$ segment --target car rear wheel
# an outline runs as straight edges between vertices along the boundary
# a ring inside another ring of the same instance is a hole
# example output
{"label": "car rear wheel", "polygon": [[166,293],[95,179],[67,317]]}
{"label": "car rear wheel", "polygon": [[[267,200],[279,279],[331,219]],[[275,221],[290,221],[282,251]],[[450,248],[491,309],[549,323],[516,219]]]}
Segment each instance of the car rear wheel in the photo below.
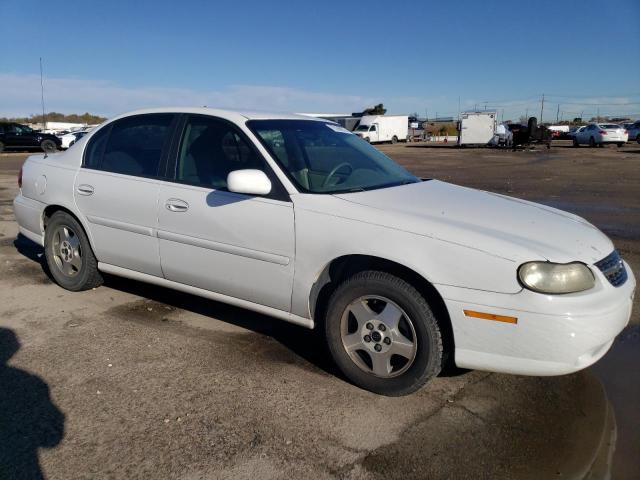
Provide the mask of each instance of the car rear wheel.
{"label": "car rear wheel", "polygon": [[443,360],[443,345],[439,326],[426,300],[414,287],[402,279],[385,272],[375,271],[365,271],[352,276],[338,287],[329,300],[325,322],[325,335],[329,350],[338,368],[352,382],[362,388],[382,395],[395,396],[406,395],[417,390],[440,372]]}
{"label": "car rear wheel", "polygon": [[46,139],[41,142],[40,146],[43,151],[49,153],[54,152],[58,149],[54,141],[49,139]]}
{"label": "car rear wheel", "polygon": [[62,287],[68,290],[75,291],[87,290],[101,285],[103,281],[102,277],[97,267],[97,261],[93,253],[87,237],[82,227],[77,220],[67,213],[60,211],[53,214],[46,227],[45,236],[45,256],[49,270],[55,281]]}

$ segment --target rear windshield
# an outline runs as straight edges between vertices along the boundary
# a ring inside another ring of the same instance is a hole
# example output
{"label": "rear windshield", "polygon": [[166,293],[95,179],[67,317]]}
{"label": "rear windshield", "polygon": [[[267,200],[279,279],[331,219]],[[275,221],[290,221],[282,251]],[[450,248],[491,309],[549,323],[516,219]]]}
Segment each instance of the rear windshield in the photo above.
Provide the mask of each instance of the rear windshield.
{"label": "rear windshield", "polygon": [[621,128],[619,125],[615,124],[601,124],[599,125],[601,128],[608,129],[617,129]]}

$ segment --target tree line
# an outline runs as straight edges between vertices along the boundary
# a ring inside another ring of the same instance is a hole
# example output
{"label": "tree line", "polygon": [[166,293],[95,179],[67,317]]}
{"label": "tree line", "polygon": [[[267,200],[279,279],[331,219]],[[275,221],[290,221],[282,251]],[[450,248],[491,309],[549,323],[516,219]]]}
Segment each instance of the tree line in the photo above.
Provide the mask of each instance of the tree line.
{"label": "tree line", "polygon": [[[65,114],[57,112],[50,112],[45,115],[46,122],[65,122],[72,123],[95,124],[99,124],[106,120],[106,118],[86,112],[83,114]],[[43,123],[43,118],[42,114],[33,114],[28,117],[14,117],[10,118],[6,117],[0,117],[0,121],[5,121],[20,123]]]}

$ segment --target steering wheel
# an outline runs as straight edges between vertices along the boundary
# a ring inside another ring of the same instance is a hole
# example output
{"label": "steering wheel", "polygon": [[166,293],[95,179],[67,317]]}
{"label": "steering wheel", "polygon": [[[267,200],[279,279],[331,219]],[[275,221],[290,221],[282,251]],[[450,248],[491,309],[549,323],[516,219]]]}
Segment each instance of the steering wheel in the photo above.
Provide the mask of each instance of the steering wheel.
{"label": "steering wheel", "polygon": [[323,182],[321,188],[325,187],[329,184],[329,180],[343,167],[349,167],[349,175],[353,172],[353,168],[351,164],[347,162],[342,162],[332,169]]}

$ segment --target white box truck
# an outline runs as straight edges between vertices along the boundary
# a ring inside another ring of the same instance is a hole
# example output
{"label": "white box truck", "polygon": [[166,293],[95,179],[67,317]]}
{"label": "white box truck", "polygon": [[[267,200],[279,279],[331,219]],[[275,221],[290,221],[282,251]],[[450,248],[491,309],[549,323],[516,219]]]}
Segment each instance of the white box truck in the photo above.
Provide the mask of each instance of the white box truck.
{"label": "white box truck", "polygon": [[466,112],[462,114],[459,127],[459,132],[458,145],[488,145],[493,139],[496,134],[497,120],[496,112]]}
{"label": "white box truck", "polygon": [[386,142],[395,143],[399,141],[406,141],[408,136],[408,116],[396,115],[366,115],[361,117],[359,125],[354,131],[355,134],[371,143]]}

